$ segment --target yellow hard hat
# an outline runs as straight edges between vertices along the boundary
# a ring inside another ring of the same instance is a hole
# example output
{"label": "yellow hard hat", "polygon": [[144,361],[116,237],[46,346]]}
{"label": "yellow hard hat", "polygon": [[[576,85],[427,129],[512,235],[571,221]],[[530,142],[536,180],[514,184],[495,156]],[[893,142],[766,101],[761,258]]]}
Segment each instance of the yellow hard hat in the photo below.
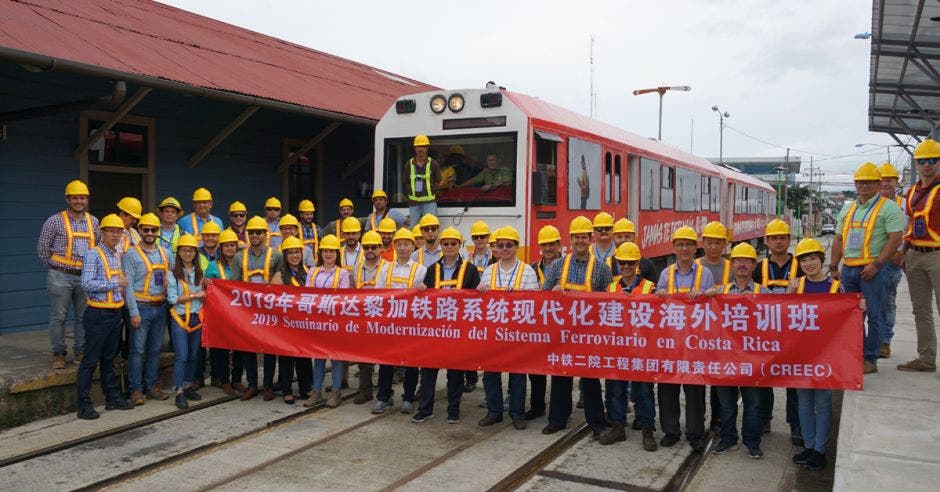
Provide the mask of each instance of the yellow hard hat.
{"label": "yellow hard hat", "polygon": [[596,214],[592,223],[593,228],[604,227],[614,227],[614,219],[609,213],[605,212],[601,212]]}
{"label": "yellow hard hat", "polygon": [[135,218],[140,219],[142,212],[142,207],[141,203],[137,198],[129,197],[123,197],[117,204],[117,208]]}
{"label": "yellow hard hat", "polygon": [[878,168],[882,178],[894,178],[899,179],[900,177],[898,172],[896,168],[889,162],[883,162]]}
{"label": "yellow hard hat", "polygon": [[87,185],[83,182],[79,180],[73,180],[66,185],[65,192],[65,196],[74,195],[84,195],[86,196],[90,194]]}
{"label": "yellow hard hat", "polygon": [[682,226],[675,230],[672,237],[672,242],[679,240],[688,240],[698,243],[698,238],[697,234],[693,228],[688,226]]}
{"label": "yellow hard hat", "polygon": [[282,241],[280,247],[280,251],[282,252],[289,249],[303,249],[304,246],[301,240],[294,236],[290,236]]}
{"label": "yellow hard hat", "polygon": [[151,213],[147,213],[141,217],[138,223],[138,228],[142,226],[160,227],[160,220],[155,214]]}
{"label": "yellow hard hat", "polygon": [[483,221],[477,221],[471,225],[471,236],[489,235],[490,231],[487,223]]}
{"label": "yellow hard hat", "polygon": [[333,234],[329,234],[321,238],[318,244],[318,249],[321,250],[337,250],[337,251],[341,249],[340,242],[339,238]]}
{"label": "yellow hard hat", "polygon": [[397,230],[393,237],[393,243],[399,240],[408,240],[414,243],[415,241],[415,234],[411,231],[404,227]]}
{"label": "yellow hard hat", "polygon": [[437,217],[429,213],[421,217],[419,224],[420,227],[440,226],[440,223]]}
{"label": "yellow hard hat", "polygon": [[614,224],[613,231],[614,234],[627,233],[635,233],[635,226],[633,222],[625,218],[617,220]]}
{"label": "yellow hard hat", "polygon": [[338,208],[347,207],[354,208],[354,204],[351,200],[347,198],[342,198],[339,203]]}
{"label": "yellow hard hat", "polygon": [[518,231],[513,227],[507,225],[497,230],[494,236],[494,240],[510,240],[514,241],[519,244],[520,238]]}
{"label": "yellow hard hat", "polygon": [[378,232],[387,233],[393,233],[397,230],[397,225],[393,219],[389,217],[384,217],[379,223],[377,229]]}
{"label": "yellow hard hat", "polygon": [[757,260],[757,252],[755,248],[746,242],[742,242],[735,246],[731,251],[730,257],[731,259],[740,258],[746,258],[750,259]]}
{"label": "yellow hard hat", "polygon": [[230,206],[228,210],[230,214],[238,212],[247,213],[247,208],[243,203],[239,201],[234,201]]}
{"label": "yellow hard hat", "polygon": [[411,233],[412,231],[412,240],[416,237],[423,237],[421,231],[421,225],[417,225],[412,228]]}
{"label": "yellow hard hat", "polygon": [[102,219],[99,224],[99,229],[111,228],[124,229],[124,224],[122,219],[116,214],[109,214]]}
{"label": "yellow hard hat", "polygon": [[373,200],[376,198],[383,198],[387,199],[388,197],[385,191],[380,189],[377,189],[372,192],[371,199]]}
{"label": "yellow hard hat", "polygon": [[765,236],[782,235],[790,235],[791,231],[790,226],[784,221],[780,219],[774,219],[766,225],[765,230]]}
{"label": "yellow hard hat", "polygon": [[246,230],[261,230],[268,231],[267,222],[262,218],[258,216],[252,216],[248,221],[246,225]]}
{"label": "yellow hard hat", "polygon": [[559,230],[555,226],[547,225],[542,227],[539,231],[538,236],[538,244],[544,244],[556,242],[561,241],[561,236]]}
{"label": "yellow hard hat", "polygon": [[162,211],[165,207],[172,207],[176,209],[180,212],[184,211],[183,210],[179,201],[175,197],[169,196],[162,200],[157,208]]}
{"label": "yellow hard hat", "polygon": [[359,219],[350,216],[343,219],[341,224],[341,228],[344,233],[361,232],[362,228]]}
{"label": "yellow hard hat", "polygon": [[210,191],[205,188],[197,188],[194,192],[192,197],[192,201],[196,202],[197,201],[212,201],[212,196]]}
{"label": "yellow hard hat", "polygon": [[365,232],[361,240],[361,245],[373,245],[382,246],[383,244],[382,239],[378,232],[371,230]]}
{"label": "yellow hard hat", "polygon": [[298,207],[298,212],[315,212],[315,207],[312,201],[306,199],[299,202]]}
{"label": "yellow hard hat", "polygon": [[593,231],[593,223],[587,218],[583,216],[577,216],[570,222],[569,229],[569,234],[591,234]]}
{"label": "yellow hard hat", "polygon": [[462,243],[463,239],[462,235],[459,230],[451,226],[442,231],[440,235],[440,240],[449,239],[453,239],[458,241]]}
{"label": "yellow hard hat", "polygon": [[625,242],[618,246],[615,252],[615,259],[619,261],[639,261],[641,258],[641,253],[639,248],[634,242]]}
{"label": "yellow hard hat", "polygon": [[870,162],[866,162],[859,166],[855,172],[854,177],[854,181],[880,181],[882,176],[876,165]]}
{"label": "yellow hard hat", "polygon": [[178,248],[185,247],[191,247],[195,249],[198,248],[198,241],[194,235],[188,234],[183,234],[179,239],[177,244]]}
{"label": "yellow hard hat", "polygon": [[429,146],[430,142],[427,136],[423,134],[418,134],[415,138],[413,142],[413,147],[425,146]]}
{"label": "yellow hard hat", "polygon": [[278,227],[289,226],[294,226],[300,229],[300,224],[297,218],[291,214],[288,213],[281,217],[278,223]]}
{"label": "yellow hard hat", "polygon": [[728,238],[728,233],[727,229],[721,222],[717,221],[712,221],[705,226],[702,234],[702,238],[713,238],[727,240]]}
{"label": "yellow hard hat", "polygon": [[201,233],[202,235],[209,234],[221,234],[221,227],[217,223],[213,221],[209,221],[202,226]]}
{"label": "yellow hard hat", "polygon": [[805,238],[798,243],[795,249],[795,255],[797,258],[810,253],[820,253],[825,255],[825,250],[821,243],[812,238]]}
{"label": "yellow hard hat", "polygon": [[222,244],[232,242],[238,242],[239,240],[235,232],[230,229],[226,229],[221,232],[219,239],[219,244]]}
{"label": "yellow hard hat", "polygon": [[924,140],[916,147],[913,155],[914,159],[919,159],[940,158],[940,142],[928,138]]}
{"label": "yellow hard hat", "polygon": [[281,207],[281,202],[275,197],[271,197],[266,200],[264,204],[264,208],[276,208],[280,209]]}

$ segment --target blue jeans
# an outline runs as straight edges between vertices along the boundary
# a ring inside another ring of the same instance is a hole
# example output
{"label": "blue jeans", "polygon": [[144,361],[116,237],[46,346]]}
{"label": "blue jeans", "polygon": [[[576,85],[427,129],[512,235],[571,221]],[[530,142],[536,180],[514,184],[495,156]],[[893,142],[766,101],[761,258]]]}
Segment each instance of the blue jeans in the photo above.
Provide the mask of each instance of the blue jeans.
{"label": "blue jeans", "polygon": [[605,387],[605,406],[608,418],[612,421],[626,424],[626,418],[627,402],[630,382],[626,381],[606,379],[604,383]]}
{"label": "blue jeans", "polygon": [[896,319],[896,305],[897,289],[903,274],[902,269],[890,261],[882,267],[887,272],[888,282],[885,300],[885,322],[882,326],[881,339],[881,344],[890,344],[893,338]]}
{"label": "blue jeans", "polygon": [[72,275],[49,268],[46,279],[47,287],[50,298],[50,311],[48,328],[51,346],[53,354],[65,354],[67,350],[65,338],[65,323],[70,305],[73,310],[74,321],[73,330],[74,335],[73,348],[74,353],[83,353],[84,349],[85,335],[83,324],[83,317],[86,307],[86,296],[81,284],[81,275]]}
{"label": "blue jeans", "polygon": [[100,383],[107,402],[112,402],[120,398],[120,392],[115,375],[113,362],[117,353],[122,325],[121,309],[105,309],[89,307],[83,313],[83,322],[89,331],[83,359],[78,369],[76,387],[78,408],[91,407],[92,403],[90,396],[93,375],[100,362]]}
{"label": "blue jeans", "polygon": [[163,342],[163,332],[165,324],[165,311],[163,306],[156,306],[138,305],[141,320],[139,328],[131,328],[131,345],[129,353],[129,386],[131,391],[151,390],[156,387],[158,376],[160,350]]}
{"label": "blue jeans", "polygon": [[634,405],[635,418],[639,427],[644,428],[648,427],[655,430],[655,417],[656,413],[653,392],[653,387],[654,383],[642,382],[631,382],[631,388],[630,395]]}
{"label": "blue jeans", "polygon": [[[189,333],[185,330],[174,320],[171,336],[173,343],[175,353],[174,372],[173,370],[174,389],[181,390],[185,387],[190,385],[194,380],[197,355],[201,340],[201,329]],[[197,314],[192,314],[190,322],[190,326],[195,326],[199,324],[199,318]]]}
{"label": "blue jeans", "polygon": [[[488,414],[501,420],[504,408],[501,373],[497,372],[484,372],[483,383]],[[508,381],[509,400],[509,414],[511,419],[524,419],[525,415],[526,385],[527,378],[525,374],[510,373]]]}
{"label": "blue jeans", "polygon": [[742,400],[743,414],[741,435],[744,445],[750,449],[759,447],[761,441],[762,423],[758,412],[759,398],[759,388],[726,386],[721,386],[717,388],[721,411],[721,442],[736,443],[738,439],[737,422],[738,407],[737,402],[739,391]]}
{"label": "blue jeans", "polygon": [[799,414],[805,448],[814,450],[820,453],[825,453],[829,437],[832,419],[832,390],[798,389],[799,399]]}
{"label": "blue jeans", "polygon": [[[314,359],[313,366],[313,383],[312,381],[313,390],[317,391],[322,390],[323,384],[325,377],[326,359]],[[334,391],[340,390],[342,385],[345,362],[333,360],[331,363],[332,370],[331,377],[332,387]]]}
{"label": "blue jeans", "polygon": [[436,218],[438,211],[438,209],[436,201],[430,201],[428,202],[422,202],[418,204],[413,204],[409,205],[409,222],[412,227],[416,226],[423,215],[428,214],[434,215]]}
{"label": "blue jeans", "polygon": [[885,316],[886,310],[885,299],[889,282],[889,272],[884,268],[880,268],[875,276],[870,280],[862,280],[859,276],[864,267],[858,266],[854,267],[844,266],[841,274],[842,284],[846,292],[861,292],[866,300],[867,308],[865,315],[867,319],[867,329],[864,336],[863,354],[865,359],[873,363],[877,361],[880,351],[882,328],[885,324]]}

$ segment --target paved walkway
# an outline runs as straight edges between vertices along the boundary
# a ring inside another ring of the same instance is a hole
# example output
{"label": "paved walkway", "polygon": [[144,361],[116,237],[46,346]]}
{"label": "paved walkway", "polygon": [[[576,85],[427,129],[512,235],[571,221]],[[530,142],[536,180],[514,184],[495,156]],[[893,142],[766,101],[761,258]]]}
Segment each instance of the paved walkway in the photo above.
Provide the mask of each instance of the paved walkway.
{"label": "paved walkway", "polygon": [[[938,490],[940,482],[940,381],[939,373],[911,373],[896,370],[896,365],[913,359],[916,354],[916,335],[906,279],[902,278],[897,297],[897,318],[891,358],[879,360],[879,373],[866,376],[864,392],[846,391],[843,403],[836,464],[834,490]],[[940,319],[935,311],[935,321]]]}

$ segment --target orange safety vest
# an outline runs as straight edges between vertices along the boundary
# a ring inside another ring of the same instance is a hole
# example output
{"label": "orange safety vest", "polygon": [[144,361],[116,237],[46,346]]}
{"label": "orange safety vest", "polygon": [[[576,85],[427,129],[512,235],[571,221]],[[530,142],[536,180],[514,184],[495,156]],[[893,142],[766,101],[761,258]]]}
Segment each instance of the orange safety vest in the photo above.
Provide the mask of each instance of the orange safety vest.
{"label": "orange safety vest", "polygon": [[91,216],[88,212],[83,213],[86,224],[86,232],[74,231],[71,226],[71,220],[66,210],[61,213],[65,230],[66,238],[66,247],[64,255],[52,254],[50,260],[63,266],[77,269],[81,269],[83,264],[83,258],[73,259],[72,255],[74,247],[74,242],[76,238],[85,239],[88,244],[88,250],[96,247],[93,226]]}
{"label": "orange safety vest", "polygon": [[[803,294],[805,289],[805,284],[806,278],[805,276],[799,277],[797,286],[796,293]],[[833,280],[829,289],[829,293],[838,293],[840,285],[840,280]]]}
{"label": "orange safety vest", "polygon": [[[109,290],[106,294],[106,301],[98,301],[87,298],[86,303],[88,306],[111,309],[124,307],[124,300],[116,301],[114,299],[114,292]],[[119,264],[114,270],[110,266],[108,262],[107,257],[104,252],[99,246],[94,248],[100,256],[105,269],[107,279],[110,280],[116,276],[122,275],[122,270]]]}
{"label": "orange safety vest", "polygon": [[898,195],[894,197],[894,200],[896,204],[903,209],[904,207],[904,200],[903,196]]}
{"label": "orange safety vest", "polygon": [[459,289],[462,287],[468,262],[464,261],[461,264],[458,270],[457,278],[453,280],[441,280],[441,272],[444,268],[439,263],[435,271],[435,282],[434,287],[438,289],[448,287],[455,289]]}
{"label": "orange safety vest", "polygon": [[371,281],[363,281],[363,275],[365,263],[362,261],[357,264],[355,270],[355,284],[356,288],[361,288],[365,286],[374,287],[376,284],[378,274],[386,263],[387,263],[385,259],[380,259],[376,267],[376,274]]}
{"label": "orange safety vest", "polygon": [[[519,290],[521,287],[523,274],[522,270],[525,266],[521,261],[517,259],[512,274],[511,272],[510,282],[512,282],[514,290]],[[501,281],[497,285],[497,280],[500,274],[499,264],[498,262],[491,265],[493,269],[491,275],[490,290],[505,290],[505,287],[501,285]]]}
{"label": "orange safety vest", "polygon": [[[722,276],[721,280],[721,284],[728,284],[731,280],[731,260],[723,259],[724,263],[724,267]],[[702,257],[695,260],[697,265],[701,267],[705,267],[702,261]]]}
{"label": "orange safety vest", "polygon": [[[156,302],[166,300],[166,289],[167,283],[168,263],[167,258],[162,247],[157,246],[156,248],[162,260],[161,264],[154,265],[150,260],[144,250],[138,245],[134,247],[140,256],[147,269],[142,291],[135,291],[134,295],[136,299],[147,302]],[[162,270],[164,273],[163,280],[164,294],[154,296],[150,294],[150,285],[153,274],[157,270]]]}
{"label": "orange safety vest", "polygon": [[761,285],[768,287],[774,286],[787,287],[789,284],[790,279],[795,278],[798,270],[798,263],[796,258],[791,257],[789,270],[783,279],[770,279],[770,258],[766,258],[761,261]]}
{"label": "orange safety vest", "polygon": [[[332,288],[335,289],[339,288],[341,278],[341,274],[342,268],[338,267],[334,268],[332,283]],[[312,279],[311,282],[315,287],[315,282],[317,277],[322,270],[322,267],[315,267],[313,271],[310,274]]]}
{"label": "orange safety vest", "polygon": [[[654,283],[642,278],[640,278],[639,282],[630,293],[647,294],[652,293],[655,287]],[[616,275],[608,288],[608,292],[624,292],[620,284],[622,279],[622,275]]]}
{"label": "orange safety vest", "polygon": [[581,291],[591,291],[591,282],[596,259],[595,255],[589,255],[588,262],[586,269],[584,282],[581,284],[573,283],[568,280],[570,265],[573,255],[568,253],[563,263],[559,284],[562,290]]}
{"label": "orange safety vest", "polygon": [[394,277],[393,273],[396,263],[389,263],[389,270],[385,282],[385,288],[392,288],[392,283],[405,283],[407,288],[413,287],[414,280],[419,263],[412,263],[408,277]]}
{"label": "orange safety vest", "polygon": [[[188,333],[194,332],[202,327],[202,323],[192,327],[190,327],[191,316],[192,314],[190,310],[191,306],[191,301],[186,301],[184,304],[185,311],[185,316],[181,317],[174,308],[169,309],[171,316],[180,327]],[[182,288],[183,294],[185,296],[189,296],[190,290],[188,283],[185,279],[180,279],[179,282]]]}
{"label": "orange safety vest", "polygon": [[685,287],[676,289],[676,283],[675,281],[677,268],[675,263],[669,266],[667,277],[668,280],[667,285],[667,294],[688,293],[692,290],[700,290],[703,271],[703,268],[695,268],[696,272],[693,281],[693,285],[690,289]]}
{"label": "orange safety vest", "polygon": [[[908,227],[904,239],[908,241],[911,246],[931,248],[940,248],[940,233],[935,232],[931,227],[930,220],[930,215],[932,207],[936,201],[937,194],[940,192],[940,184],[934,184],[927,197],[922,209],[918,211],[913,210],[913,201],[915,189],[913,185],[908,193],[906,206],[907,214],[911,219],[908,223]],[[914,221],[919,218],[923,218],[927,235],[927,237],[921,238],[913,238],[913,227]]]}
{"label": "orange safety vest", "polygon": [[[723,294],[731,294],[731,288],[736,284],[732,283],[734,282],[724,283]],[[755,283],[752,292],[754,294],[760,294],[761,284]]]}
{"label": "orange safety vest", "polygon": [[263,283],[268,283],[270,280],[270,263],[273,249],[268,246],[261,269],[250,270],[249,257],[249,249],[247,248],[242,251],[242,281],[249,282],[251,277],[255,275],[263,275]]}
{"label": "orange safety vest", "polygon": [[861,227],[865,230],[862,246],[861,257],[855,258],[844,257],[843,259],[845,266],[862,266],[867,265],[873,261],[876,257],[871,256],[870,249],[870,242],[877,218],[882,208],[887,201],[879,195],[876,199],[877,201],[869,210],[864,222],[859,222],[854,220],[854,216],[858,203],[857,201],[853,202],[846,214],[842,229],[842,237],[844,242],[847,240],[850,228],[856,228]]}

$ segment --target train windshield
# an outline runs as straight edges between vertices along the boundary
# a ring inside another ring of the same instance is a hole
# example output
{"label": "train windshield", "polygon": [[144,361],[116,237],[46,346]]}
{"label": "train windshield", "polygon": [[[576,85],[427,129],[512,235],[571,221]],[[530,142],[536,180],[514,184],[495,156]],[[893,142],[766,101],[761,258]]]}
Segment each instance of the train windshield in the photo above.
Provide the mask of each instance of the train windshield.
{"label": "train windshield", "polygon": [[[437,185],[437,202],[440,207],[488,206],[497,207],[514,206],[516,202],[517,148],[517,133],[509,133],[445,136],[432,136],[429,154],[440,166],[441,178]],[[411,161],[414,156],[412,145],[413,137],[385,139],[384,189],[389,194],[390,206],[407,206]]]}

